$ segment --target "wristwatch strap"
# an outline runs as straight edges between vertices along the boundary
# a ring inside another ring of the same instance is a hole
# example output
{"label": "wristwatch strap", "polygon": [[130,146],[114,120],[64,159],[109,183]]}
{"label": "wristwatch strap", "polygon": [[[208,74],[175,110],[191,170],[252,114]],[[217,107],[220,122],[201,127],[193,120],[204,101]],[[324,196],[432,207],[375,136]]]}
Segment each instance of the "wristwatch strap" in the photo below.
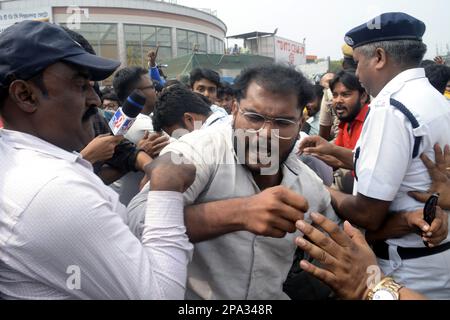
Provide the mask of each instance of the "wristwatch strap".
{"label": "wristwatch strap", "polygon": [[373,300],[374,295],[378,290],[382,289],[386,289],[390,291],[396,296],[397,300],[399,299],[399,292],[402,287],[403,289],[403,286],[399,284],[391,277],[385,277],[372,289],[369,290],[367,296],[366,300]]}

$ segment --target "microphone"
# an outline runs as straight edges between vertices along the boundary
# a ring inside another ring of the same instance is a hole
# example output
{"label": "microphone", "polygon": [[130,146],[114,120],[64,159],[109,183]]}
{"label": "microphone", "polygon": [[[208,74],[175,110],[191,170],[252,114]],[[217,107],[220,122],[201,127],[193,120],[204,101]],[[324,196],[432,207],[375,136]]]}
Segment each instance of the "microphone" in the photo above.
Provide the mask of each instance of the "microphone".
{"label": "microphone", "polygon": [[135,121],[137,117],[142,110],[147,99],[135,89],[131,94],[125,101],[123,105],[118,109],[109,122],[109,126],[111,130],[114,135],[125,135]]}

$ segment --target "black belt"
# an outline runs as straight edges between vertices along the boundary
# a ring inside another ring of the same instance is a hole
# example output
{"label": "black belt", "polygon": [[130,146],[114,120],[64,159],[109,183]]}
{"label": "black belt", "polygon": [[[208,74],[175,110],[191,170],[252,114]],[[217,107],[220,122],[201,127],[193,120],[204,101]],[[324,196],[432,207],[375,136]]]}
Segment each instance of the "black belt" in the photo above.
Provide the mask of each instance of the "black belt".
{"label": "black belt", "polygon": [[[413,248],[397,247],[397,251],[400,257],[404,260],[409,259],[413,259],[427,256],[436,254],[450,249],[450,242],[446,243],[436,247],[430,248],[425,247],[421,248]],[[373,250],[376,256],[381,259],[389,260],[389,245],[382,241],[376,242],[373,246]]]}

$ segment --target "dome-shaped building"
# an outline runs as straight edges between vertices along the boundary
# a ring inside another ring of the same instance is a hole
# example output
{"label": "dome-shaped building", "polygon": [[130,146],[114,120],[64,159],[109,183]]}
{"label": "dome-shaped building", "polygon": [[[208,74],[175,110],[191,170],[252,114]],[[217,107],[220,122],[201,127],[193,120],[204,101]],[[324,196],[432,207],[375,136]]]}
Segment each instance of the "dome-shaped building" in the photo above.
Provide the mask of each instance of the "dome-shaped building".
{"label": "dome-shaped building", "polygon": [[215,16],[204,11],[162,1],[142,0],[8,0],[0,2],[0,31],[12,23],[26,19],[41,19],[69,27],[82,34],[92,44],[98,55],[122,61],[122,66],[133,65],[147,66],[146,56],[149,49],[159,46],[158,61],[179,57],[194,52],[220,54],[224,53],[224,40],[227,30],[226,25]]}

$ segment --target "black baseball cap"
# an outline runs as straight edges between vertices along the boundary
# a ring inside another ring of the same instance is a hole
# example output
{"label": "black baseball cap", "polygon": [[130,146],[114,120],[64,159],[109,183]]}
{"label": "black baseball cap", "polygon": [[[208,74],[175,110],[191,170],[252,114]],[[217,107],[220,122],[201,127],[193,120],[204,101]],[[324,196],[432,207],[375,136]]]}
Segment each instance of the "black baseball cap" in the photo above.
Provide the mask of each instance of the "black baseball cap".
{"label": "black baseball cap", "polygon": [[59,62],[67,62],[84,67],[90,72],[91,80],[95,81],[99,81],[104,79],[111,75],[120,65],[119,61],[103,58],[89,53],[77,42],[72,39],[61,27],[47,22],[31,21],[26,20],[9,27],[0,34],[0,86],[7,86],[12,79],[21,79],[26,80],[31,78],[52,64]]}
{"label": "black baseball cap", "polygon": [[354,49],[360,46],[371,43],[381,41],[406,40],[411,40],[422,41],[422,37],[425,33],[426,27],[424,23],[418,19],[402,12],[388,12],[376,17],[368,22],[354,28],[345,34],[345,42]]}

